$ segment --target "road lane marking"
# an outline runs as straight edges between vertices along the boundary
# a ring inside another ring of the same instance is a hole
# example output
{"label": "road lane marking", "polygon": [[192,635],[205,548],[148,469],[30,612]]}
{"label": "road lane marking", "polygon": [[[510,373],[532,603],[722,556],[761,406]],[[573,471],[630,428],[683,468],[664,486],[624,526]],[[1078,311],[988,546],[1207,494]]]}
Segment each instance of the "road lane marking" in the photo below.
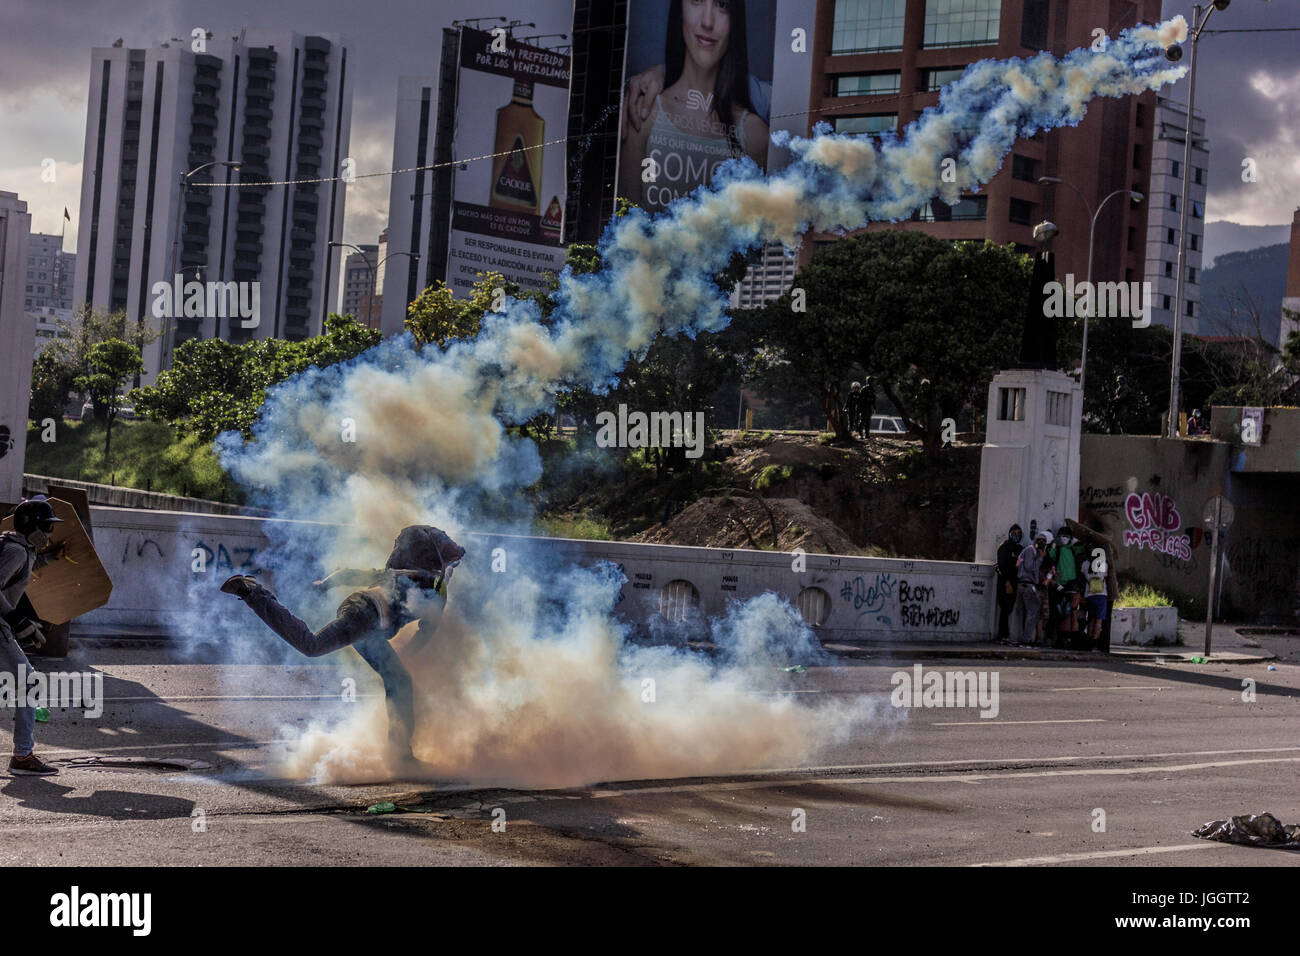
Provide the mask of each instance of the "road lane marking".
{"label": "road lane marking", "polygon": [[1084,719],[1054,719],[1007,721],[994,718],[963,722],[931,722],[931,726],[976,726],[996,724],[1003,725],[1048,724],[1074,724],[1083,723],[1106,722],[1106,720],[1098,718]]}
{"label": "road lane marking", "polygon": [[1112,850],[1071,853],[1049,856],[1033,857],[1007,861],[967,864],[968,867],[998,867],[1048,865],[1062,863],[1071,863],[1083,860],[1126,857],[1212,849],[1228,845],[1214,841],[1213,843],[1201,843],[1182,846],[1159,846]]}
{"label": "road lane marking", "polygon": [[1046,688],[1045,690],[1052,692],[1083,691],[1096,690],[1160,690],[1175,689],[1170,685],[1107,685],[1103,686],[1065,687]]}
{"label": "road lane marking", "polygon": [[[872,784],[881,785],[912,783],[973,783],[1044,777],[1140,775],[1159,773],[1167,774],[1266,763],[1300,763],[1300,757],[1277,757],[1235,761],[1215,761],[1190,764],[1116,768],[1088,768],[973,774],[938,774],[859,777],[809,777],[716,782],[712,783],[601,790],[588,790],[585,796],[595,799],[629,795],[714,791],[735,791],[776,787],[794,787],[810,785],[837,786]],[[550,792],[539,792],[538,799],[547,799]]]}

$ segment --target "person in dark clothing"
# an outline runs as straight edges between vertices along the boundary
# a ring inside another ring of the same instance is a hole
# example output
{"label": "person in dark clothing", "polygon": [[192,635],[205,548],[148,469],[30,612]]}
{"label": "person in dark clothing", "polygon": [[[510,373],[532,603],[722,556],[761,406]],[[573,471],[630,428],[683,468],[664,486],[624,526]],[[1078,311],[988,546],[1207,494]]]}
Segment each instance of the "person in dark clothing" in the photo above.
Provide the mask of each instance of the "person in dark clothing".
{"label": "person in dark clothing", "polygon": [[861,434],[864,439],[869,439],[872,420],[876,403],[876,387],[874,377],[868,376],[862,391],[860,401],[860,412]]}
{"label": "person in dark clothing", "polygon": [[855,381],[851,385],[845,404],[846,425],[850,435],[862,432],[862,424],[861,407],[863,394],[861,383]]}
{"label": "person in dark clothing", "polygon": [[1022,530],[1018,524],[1013,524],[1010,528],[1006,539],[999,545],[996,555],[996,563],[998,579],[997,601],[999,610],[997,640],[1002,641],[1010,641],[1009,623],[1010,615],[1016,599],[1017,559],[1022,549]]}
{"label": "person in dark clothing", "polygon": [[14,530],[0,535],[0,672],[9,675],[15,693],[13,750],[7,769],[14,775],[54,775],[59,771],[34,754],[35,708],[29,705],[26,685],[20,676],[30,673],[30,665],[19,642],[26,642],[38,649],[44,644],[45,635],[35,611],[25,593],[34,571],[63,556],[66,546],[62,543],[49,547],[55,524],[62,522],[43,495],[19,503],[14,513]]}
{"label": "person in dark clothing", "polygon": [[338,607],[336,619],[316,632],[283,606],[272,591],[250,576],[235,575],[222,584],[221,591],[237,595],[281,638],[308,657],[317,657],[351,645],[383,681],[388,712],[390,747],[400,760],[412,763],[411,739],[415,729],[413,684],[408,673],[389,643],[404,625],[418,619],[421,626],[411,645],[417,651],[434,632],[444,606],[451,573],[466,552],[441,530],[430,526],[409,526],[400,532],[383,570],[340,569],[312,584],[321,591],[337,585],[358,587]]}

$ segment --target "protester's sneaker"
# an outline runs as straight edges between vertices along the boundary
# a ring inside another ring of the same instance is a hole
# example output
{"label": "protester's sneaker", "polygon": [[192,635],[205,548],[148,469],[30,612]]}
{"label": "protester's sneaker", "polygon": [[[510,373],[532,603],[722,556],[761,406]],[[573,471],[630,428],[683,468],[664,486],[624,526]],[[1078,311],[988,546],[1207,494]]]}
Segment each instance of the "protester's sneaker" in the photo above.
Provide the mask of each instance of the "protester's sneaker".
{"label": "protester's sneaker", "polygon": [[8,768],[10,773],[16,775],[55,775],[59,773],[57,769],[43,761],[32,752],[25,757],[11,756]]}
{"label": "protester's sneaker", "polygon": [[221,585],[220,590],[224,593],[233,594],[242,599],[247,598],[257,583],[255,578],[245,575],[236,575],[229,578]]}

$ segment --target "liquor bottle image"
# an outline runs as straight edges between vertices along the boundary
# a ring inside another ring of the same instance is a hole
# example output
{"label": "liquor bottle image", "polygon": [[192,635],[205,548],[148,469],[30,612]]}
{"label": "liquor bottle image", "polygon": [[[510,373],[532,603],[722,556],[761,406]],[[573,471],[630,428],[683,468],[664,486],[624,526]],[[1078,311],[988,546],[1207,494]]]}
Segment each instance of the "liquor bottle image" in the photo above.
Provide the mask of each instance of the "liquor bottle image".
{"label": "liquor bottle image", "polygon": [[542,184],[542,151],[539,147],[544,140],[545,122],[533,108],[534,83],[530,80],[515,79],[511,102],[498,109],[494,153],[501,154],[495,160],[488,206],[537,215],[540,211],[540,199]]}

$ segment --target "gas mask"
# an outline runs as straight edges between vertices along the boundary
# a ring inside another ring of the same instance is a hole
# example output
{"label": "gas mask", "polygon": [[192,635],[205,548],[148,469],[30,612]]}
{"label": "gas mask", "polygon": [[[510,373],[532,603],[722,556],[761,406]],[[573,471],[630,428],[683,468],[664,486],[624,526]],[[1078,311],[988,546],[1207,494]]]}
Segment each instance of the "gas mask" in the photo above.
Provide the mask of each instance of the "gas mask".
{"label": "gas mask", "polygon": [[51,538],[50,534],[43,529],[37,528],[30,532],[26,536],[28,543],[37,549],[43,548],[50,542]]}

